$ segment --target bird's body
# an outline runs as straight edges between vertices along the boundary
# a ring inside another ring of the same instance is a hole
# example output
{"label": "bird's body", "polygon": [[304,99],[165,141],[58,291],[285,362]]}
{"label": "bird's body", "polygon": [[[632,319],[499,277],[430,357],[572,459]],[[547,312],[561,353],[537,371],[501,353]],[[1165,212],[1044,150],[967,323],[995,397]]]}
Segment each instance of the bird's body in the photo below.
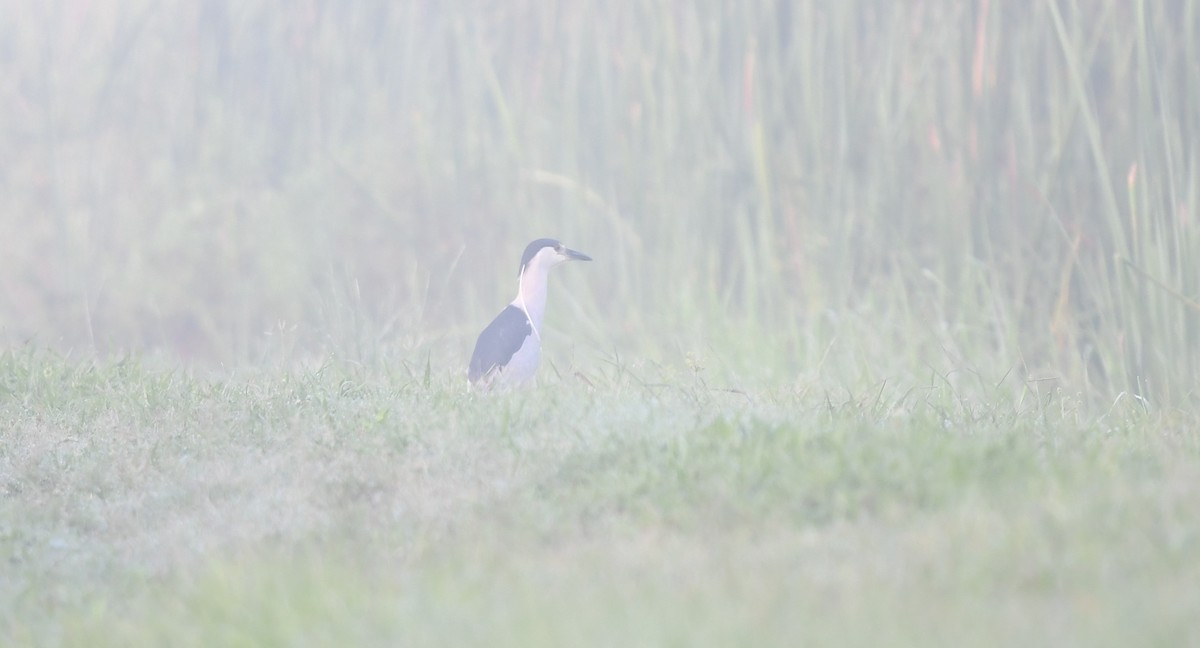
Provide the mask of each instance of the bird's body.
{"label": "bird's body", "polygon": [[568,260],[592,260],[586,255],[567,248],[554,239],[538,239],[527,246],[520,265],[518,295],[482,332],[477,340],[468,371],[470,384],[483,389],[516,387],[529,381],[535,374],[540,361],[541,335],[546,303],[548,275],[550,268]]}
{"label": "bird's body", "polygon": [[540,345],[534,344],[533,327],[526,312],[518,306],[509,304],[478,337],[467,376],[472,384],[478,384],[490,374],[506,372],[513,378],[519,373],[532,375],[536,370],[540,357]]}

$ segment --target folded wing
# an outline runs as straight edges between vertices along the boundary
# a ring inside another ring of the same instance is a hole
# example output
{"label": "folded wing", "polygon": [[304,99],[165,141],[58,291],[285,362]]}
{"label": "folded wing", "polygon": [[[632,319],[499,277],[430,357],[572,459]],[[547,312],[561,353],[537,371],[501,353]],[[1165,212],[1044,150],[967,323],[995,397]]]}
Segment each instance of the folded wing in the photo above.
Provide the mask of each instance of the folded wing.
{"label": "folded wing", "polygon": [[521,347],[528,336],[532,334],[532,328],[526,314],[519,308],[509,305],[483,330],[477,340],[469,367],[468,377],[471,383],[477,383],[499,368],[506,366],[513,356]]}

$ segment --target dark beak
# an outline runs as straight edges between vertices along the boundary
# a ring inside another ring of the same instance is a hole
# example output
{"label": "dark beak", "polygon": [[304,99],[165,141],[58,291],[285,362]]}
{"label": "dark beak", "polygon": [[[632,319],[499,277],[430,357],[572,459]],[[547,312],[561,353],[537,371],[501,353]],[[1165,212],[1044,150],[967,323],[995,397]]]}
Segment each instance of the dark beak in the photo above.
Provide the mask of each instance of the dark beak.
{"label": "dark beak", "polygon": [[564,252],[568,259],[573,260],[587,261],[591,261],[593,259],[591,257],[581,252],[570,249],[564,249]]}

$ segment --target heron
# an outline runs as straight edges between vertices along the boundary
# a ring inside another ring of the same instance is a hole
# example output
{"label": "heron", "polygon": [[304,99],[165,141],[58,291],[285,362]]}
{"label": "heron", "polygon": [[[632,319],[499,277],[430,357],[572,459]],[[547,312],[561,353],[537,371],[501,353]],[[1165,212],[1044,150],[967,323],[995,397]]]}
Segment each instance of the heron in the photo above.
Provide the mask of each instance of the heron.
{"label": "heron", "polygon": [[480,334],[475,345],[468,371],[469,382],[474,387],[488,390],[497,388],[508,389],[528,383],[536,373],[540,359],[542,328],[546,304],[548,276],[551,268],[568,261],[592,261],[591,256],[568,248],[556,239],[542,238],[527,244],[521,259],[517,295],[492,321]]}

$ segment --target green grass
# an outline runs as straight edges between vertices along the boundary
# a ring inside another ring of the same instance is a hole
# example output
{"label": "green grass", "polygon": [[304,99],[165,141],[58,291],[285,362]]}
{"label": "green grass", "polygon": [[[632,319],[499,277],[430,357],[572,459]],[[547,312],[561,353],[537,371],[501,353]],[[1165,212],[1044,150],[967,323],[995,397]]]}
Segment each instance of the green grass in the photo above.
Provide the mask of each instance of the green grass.
{"label": "green grass", "polygon": [[[904,1],[361,2],[57,0],[5,5],[0,30],[0,645],[354,644],[615,645],[1198,644],[1200,297],[1200,0]],[[519,250],[539,236],[557,236],[597,260],[556,270],[547,317],[542,389],[488,399],[466,394],[460,377],[476,333],[511,295]]]}
{"label": "green grass", "polygon": [[1149,411],[1128,397],[1102,415],[1088,415],[1060,394],[993,397],[983,406],[939,384],[877,386],[866,399],[841,400],[811,384],[738,393],[637,366],[593,376],[593,385],[547,377],[541,389],[488,398],[469,396],[457,378],[436,373],[426,380],[350,364],[203,377],[129,361],[96,363],[25,350],[0,358],[0,472],[4,497],[0,506],[0,643],[7,645],[504,645],[962,645],[1182,645],[1200,640],[1195,583],[1200,576],[1200,438],[1192,415]]}
{"label": "green grass", "polygon": [[1194,406],[1200,381],[1200,157],[1199,1],[1047,0],[1027,5],[988,0],[966,2],[859,0],[832,5],[811,0],[456,3],[293,7],[282,0],[100,3],[62,1],[10,7],[0,26],[0,236],[0,341],[83,352],[158,351],[202,368],[350,352],[363,361],[383,342],[453,358],[509,294],[518,253],[532,238],[555,235],[592,254],[597,262],[556,284],[556,322],[583,348],[677,366],[684,355],[713,348],[739,372],[765,366],[764,384],[810,369],[835,339],[857,355],[828,366],[896,381],[899,373],[970,370],[1047,381],[1101,408],[1122,393],[1135,393],[1156,406]]}

